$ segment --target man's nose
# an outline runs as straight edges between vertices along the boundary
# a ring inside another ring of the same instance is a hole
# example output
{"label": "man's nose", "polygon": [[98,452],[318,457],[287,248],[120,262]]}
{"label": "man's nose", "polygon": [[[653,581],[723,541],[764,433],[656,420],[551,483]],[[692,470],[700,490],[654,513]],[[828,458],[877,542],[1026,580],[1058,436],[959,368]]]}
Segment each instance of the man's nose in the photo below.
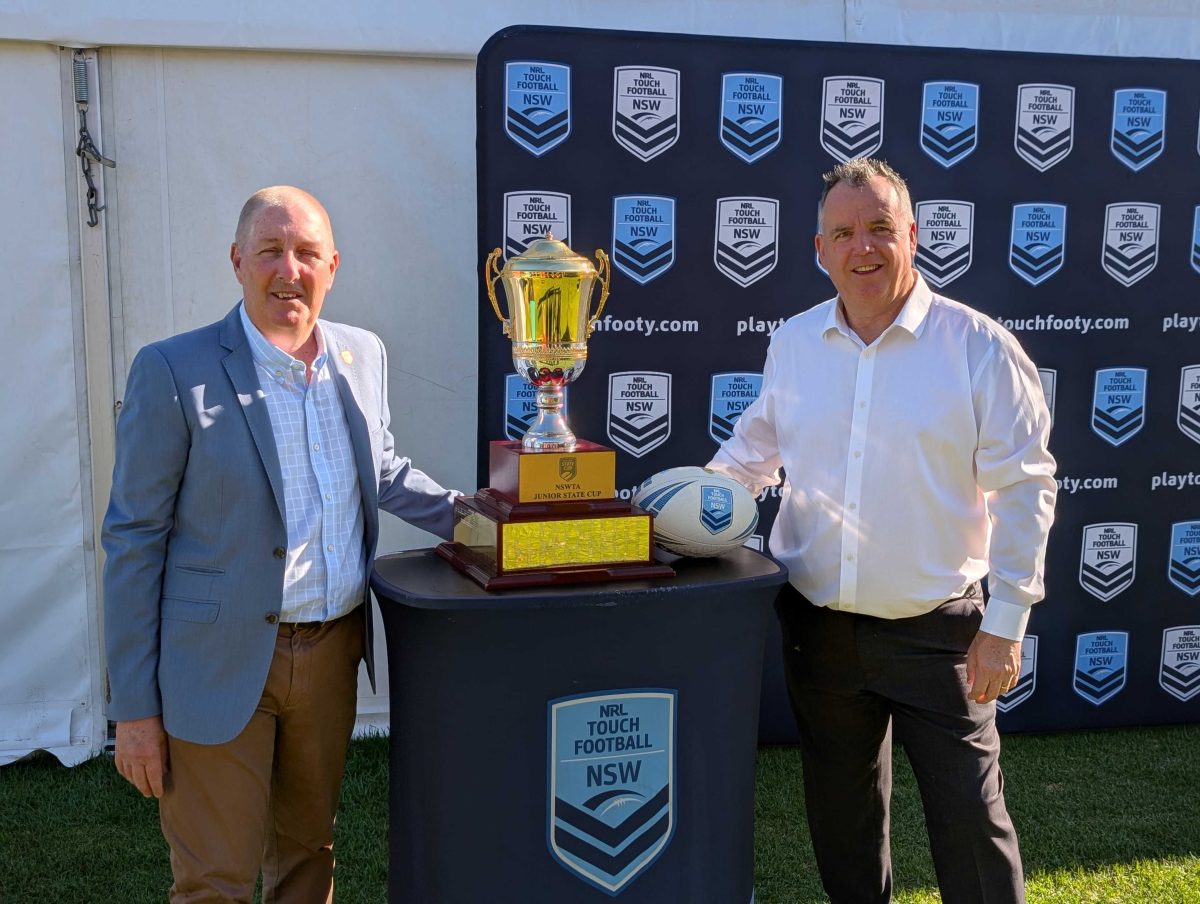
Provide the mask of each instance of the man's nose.
{"label": "man's nose", "polygon": [[277,272],[280,277],[289,281],[294,281],[299,274],[299,262],[295,254],[291,252],[285,252],[279,256],[277,266]]}

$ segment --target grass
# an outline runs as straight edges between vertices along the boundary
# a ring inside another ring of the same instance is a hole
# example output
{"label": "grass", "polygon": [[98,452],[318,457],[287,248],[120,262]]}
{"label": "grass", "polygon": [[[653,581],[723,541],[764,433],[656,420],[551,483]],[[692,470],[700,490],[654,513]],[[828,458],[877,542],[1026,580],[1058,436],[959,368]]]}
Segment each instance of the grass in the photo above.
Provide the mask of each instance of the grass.
{"label": "grass", "polygon": [[[1200,783],[1200,725],[1007,737],[1003,755],[1008,803],[1022,840],[1030,904],[1193,904],[1200,901],[1200,820],[1196,815],[1196,790]],[[158,832],[157,808],[120,779],[106,755],[69,770],[48,756],[37,756],[0,769],[0,902],[10,904],[162,902],[170,880],[166,846]],[[756,884],[758,904],[818,904],[825,900],[816,876],[804,820],[798,751],[788,748],[764,748],[759,752],[756,807]],[[376,737],[353,742],[337,830],[339,904],[377,904],[387,899],[387,740]],[[902,754],[897,755],[893,808],[893,850],[897,904],[932,904],[939,901],[915,784]]]}

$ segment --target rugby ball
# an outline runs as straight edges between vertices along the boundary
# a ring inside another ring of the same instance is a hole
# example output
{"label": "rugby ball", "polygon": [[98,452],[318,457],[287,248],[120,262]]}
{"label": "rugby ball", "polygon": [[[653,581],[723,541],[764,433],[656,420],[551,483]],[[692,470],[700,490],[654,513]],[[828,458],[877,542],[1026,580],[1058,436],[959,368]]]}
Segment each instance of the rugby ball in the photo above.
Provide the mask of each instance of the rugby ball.
{"label": "rugby ball", "polygon": [[750,492],[733,478],[699,467],[677,467],[660,472],[647,479],[633,496],[633,504],[654,515],[653,531],[656,544],[674,554],[692,557],[720,556],[742,546],[753,533],[758,521],[757,501]]}

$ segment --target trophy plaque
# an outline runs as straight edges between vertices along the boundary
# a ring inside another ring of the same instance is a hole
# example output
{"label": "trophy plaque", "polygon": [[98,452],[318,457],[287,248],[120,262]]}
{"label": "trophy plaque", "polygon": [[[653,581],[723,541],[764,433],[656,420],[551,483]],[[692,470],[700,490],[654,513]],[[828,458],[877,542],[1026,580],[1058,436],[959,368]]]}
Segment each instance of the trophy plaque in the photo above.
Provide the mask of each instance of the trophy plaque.
{"label": "trophy plaque", "polygon": [[[484,280],[489,300],[512,343],[514,369],[537,390],[537,414],[521,441],[493,441],[489,450],[489,486],[455,501],[453,539],[436,548],[439,555],[488,590],[586,582],[672,576],[675,571],[654,559],[652,515],[616,498],[615,450],[576,438],[563,413],[563,388],[581,375],[587,360],[587,342],[606,303],[610,270],[606,254],[597,249],[599,268],[548,234],[498,268],[499,247],[485,261]],[[494,289],[497,279],[502,282],[510,316],[503,316]],[[592,290],[598,279],[602,287],[595,315],[590,312]]]}

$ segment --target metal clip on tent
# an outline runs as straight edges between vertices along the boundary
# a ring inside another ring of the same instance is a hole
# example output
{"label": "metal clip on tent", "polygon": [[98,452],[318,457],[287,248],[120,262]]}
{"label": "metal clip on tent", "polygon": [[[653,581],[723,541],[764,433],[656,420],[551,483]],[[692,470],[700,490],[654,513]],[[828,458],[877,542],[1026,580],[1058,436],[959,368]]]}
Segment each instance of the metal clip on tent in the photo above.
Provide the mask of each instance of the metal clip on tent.
{"label": "metal clip on tent", "polygon": [[96,146],[87,127],[86,117],[89,101],[89,92],[86,59],[81,51],[76,51],[73,58],[74,72],[74,92],[80,120],[79,140],[76,149],[76,154],[80,158],[82,174],[87,184],[88,226],[95,227],[99,222],[98,214],[106,208],[98,203],[98,194],[92,173],[92,164],[97,163],[111,168],[116,166],[115,161],[104,156]]}

